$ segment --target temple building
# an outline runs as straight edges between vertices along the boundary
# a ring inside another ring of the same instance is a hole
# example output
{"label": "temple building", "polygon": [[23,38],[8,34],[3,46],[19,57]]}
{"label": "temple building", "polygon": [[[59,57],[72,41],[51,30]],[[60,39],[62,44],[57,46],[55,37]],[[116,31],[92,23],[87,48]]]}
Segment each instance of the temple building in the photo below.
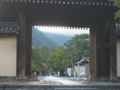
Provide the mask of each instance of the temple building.
{"label": "temple building", "polygon": [[[0,76],[15,76],[18,78],[23,78],[28,77],[28,79],[31,75],[31,69],[32,43],[32,26],[60,26],[74,28],[89,28],[90,30],[90,81],[109,81],[116,82],[118,81],[117,74],[117,65],[117,61],[119,50],[117,52],[117,48],[116,27],[116,23],[120,24],[119,23],[119,20],[115,20],[114,17],[114,13],[119,9],[116,7],[114,7],[113,2],[109,2],[109,0],[0,0]],[[16,22],[17,23],[12,23],[12,22]]]}

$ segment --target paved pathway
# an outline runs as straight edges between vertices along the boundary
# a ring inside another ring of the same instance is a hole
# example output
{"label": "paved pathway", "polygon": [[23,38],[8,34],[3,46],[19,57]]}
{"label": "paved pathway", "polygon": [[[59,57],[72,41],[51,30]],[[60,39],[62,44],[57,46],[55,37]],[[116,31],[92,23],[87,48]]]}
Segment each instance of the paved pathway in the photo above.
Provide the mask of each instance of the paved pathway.
{"label": "paved pathway", "polygon": [[43,77],[45,76],[41,76],[37,78],[40,80],[36,81],[16,81],[12,82],[8,81],[10,82],[6,81],[0,82],[0,85],[120,85],[120,82],[116,83],[106,82],[92,82],[84,81],[84,78],[82,78],[79,80],[75,79],[77,78],[71,77],[56,77],[52,76],[54,77],[50,76],[47,76]]}
{"label": "paved pathway", "polygon": [[[62,77],[48,76],[43,77],[45,76],[38,76],[38,80],[40,80],[40,84],[44,84],[57,85],[80,85],[80,83],[78,82],[74,82],[77,81],[77,78],[71,77]],[[78,79],[82,81],[85,79],[83,78]]]}

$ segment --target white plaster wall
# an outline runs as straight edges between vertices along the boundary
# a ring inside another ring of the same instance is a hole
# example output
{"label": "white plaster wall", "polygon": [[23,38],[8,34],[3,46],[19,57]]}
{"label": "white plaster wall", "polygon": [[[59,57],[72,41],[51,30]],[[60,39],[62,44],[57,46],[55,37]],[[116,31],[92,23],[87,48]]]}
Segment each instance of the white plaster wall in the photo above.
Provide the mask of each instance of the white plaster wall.
{"label": "white plaster wall", "polygon": [[85,71],[85,66],[78,66],[80,67],[76,66],[75,65],[75,69],[78,75],[80,74],[78,73],[81,73]]}
{"label": "white plaster wall", "polygon": [[0,36],[0,76],[16,76],[16,37],[14,36]]}
{"label": "white plaster wall", "polygon": [[90,62],[89,64],[85,64],[85,74],[88,78],[90,75]]}
{"label": "white plaster wall", "polygon": [[120,77],[120,38],[118,39],[117,40],[117,76]]}
{"label": "white plaster wall", "polygon": [[71,68],[67,68],[67,72],[69,76],[73,76],[71,74]]}

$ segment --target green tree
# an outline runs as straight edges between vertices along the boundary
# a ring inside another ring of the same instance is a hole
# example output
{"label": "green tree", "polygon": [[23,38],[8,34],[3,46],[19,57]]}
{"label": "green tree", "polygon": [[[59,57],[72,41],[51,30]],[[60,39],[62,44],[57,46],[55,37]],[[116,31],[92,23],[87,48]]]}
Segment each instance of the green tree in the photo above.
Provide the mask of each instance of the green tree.
{"label": "green tree", "polygon": [[65,51],[64,53],[64,48],[65,47],[61,46],[59,48],[52,52],[51,52],[49,60],[50,62],[48,63],[50,63],[53,70],[56,71],[60,71],[61,73],[62,76],[63,74],[63,72],[67,70],[67,68],[70,64],[66,59],[64,56]]}
{"label": "green tree", "polygon": [[40,57],[41,61],[40,59],[42,65],[43,71],[46,71],[47,73],[48,69],[47,61],[49,57],[50,49],[49,47],[43,45],[43,46],[39,48],[40,52]]}
{"label": "green tree", "polygon": [[75,61],[76,60],[77,60],[83,57],[83,56],[89,58],[90,49],[89,48],[90,40],[89,39],[89,35],[87,34],[83,34],[79,35],[75,35],[74,37],[71,38],[73,39],[67,40],[68,41],[64,43],[65,49],[68,55],[68,57],[71,57],[69,58],[73,57]]}
{"label": "green tree", "polygon": [[40,57],[39,52],[40,54],[39,47],[37,46],[34,48],[32,48],[32,73],[41,71],[41,69],[37,67],[41,66],[38,64],[40,61]]}
{"label": "green tree", "polygon": [[83,34],[79,35],[75,35],[74,37],[71,38],[73,39],[67,40],[68,41],[64,43],[65,48],[66,56],[69,60],[70,61],[73,68],[75,71],[74,64],[73,63],[77,61],[84,56],[89,58],[89,53],[90,51],[89,46],[90,40],[89,39],[89,35],[87,34]]}
{"label": "green tree", "polygon": [[87,57],[89,57],[90,50],[89,47],[90,42],[89,35],[87,34],[82,34],[80,35],[76,35],[73,37],[72,38],[74,47],[76,48],[78,55],[79,60],[82,56]]}
{"label": "green tree", "polygon": [[[115,4],[113,5],[118,7],[119,8],[120,8],[120,0],[108,0],[111,1]],[[120,16],[120,10],[116,11],[118,12],[115,12],[115,18],[119,18]]]}
{"label": "green tree", "polygon": [[32,72],[37,72],[37,73],[42,72],[46,72],[50,69],[49,68],[48,64],[49,66],[48,61],[48,60],[50,56],[49,56],[51,51],[54,49],[51,48],[46,46],[42,46],[40,47],[36,46],[35,48],[32,48]]}

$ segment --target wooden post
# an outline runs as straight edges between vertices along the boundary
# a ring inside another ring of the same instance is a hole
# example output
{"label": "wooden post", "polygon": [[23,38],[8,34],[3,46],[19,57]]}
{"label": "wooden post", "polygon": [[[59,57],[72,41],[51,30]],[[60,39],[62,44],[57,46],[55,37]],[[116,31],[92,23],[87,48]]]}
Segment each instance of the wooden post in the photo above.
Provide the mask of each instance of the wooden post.
{"label": "wooden post", "polygon": [[26,40],[27,38],[26,43],[27,41],[26,50],[27,48],[26,53],[26,58],[27,56],[26,60],[26,63],[25,72],[26,70],[25,74],[26,76],[30,76],[31,74],[31,62],[32,58],[31,60],[32,56],[32,26],[28,21],[27,24],[28,22],[27,26],[27,30],[26,37],[27,35]]}
{"label": "wooden post", "polygon": [[90,29],[90,72],[91,78],[90,76],[90,81],[99,81],[98,77],[97,76],[97,65],[96,52],[96,30],[95,29],[97,28],[92,28],[94,29]]}
{"label": "wooden post", "polygon": [[97,67],[97,76],[100,77],[101,75],[101,28],[99,24],[98,24],[96,28],[96,53]]}
{"label": "wooden post", "polygon": [[110,73],[109,66],[109,59],[108,61],[109,57],[109,54],[107,54],[108,52],[107,53],[108,47],[106,47],[106,44],[110,42],[108,42],[109,37],[108,33],[109,35],[108,31],[110,30],[108,30],[109,26],[109,20],[106,21],[103,21],[101,24],[101,64],[100,62],[101,68],[101,74],[100,81],[108,81],[109,79],[109,71]]}
{"label": "wooden post", "polygon": [[19,61],[19,67],[18,76],[21,77],[25,76],[25,67],[26,53],[26,14],[23,12],[19,12],[19,21],[20,25],[19,36],[19,40],[18,45],[19,43],[18,51],[19,51],[18,55]]}
{"label": "wooden post", "polygon": [[37,75],[31,75],[31,67],[32,53],[32,25],[28,20],[27,23],[27,28],[26,32],[27,30],[26,37],[26,61],[25,70],[25,74],[28,78],[28,80],[33,81],[37,81],[38,80]]}
{"label": "wooden post", "polygon": [[110,34],[110,45],[111,43],[110,48],[110,78],[111,76],[110,81],[113,82],[117,82],[118,81],[117,76],[117,61],[116,56],[117,58],[116,53],[116,21],[113,16],[112,18],[111,16],[110,23],[110,28],[111,26],[110,31],[111,31]]}

